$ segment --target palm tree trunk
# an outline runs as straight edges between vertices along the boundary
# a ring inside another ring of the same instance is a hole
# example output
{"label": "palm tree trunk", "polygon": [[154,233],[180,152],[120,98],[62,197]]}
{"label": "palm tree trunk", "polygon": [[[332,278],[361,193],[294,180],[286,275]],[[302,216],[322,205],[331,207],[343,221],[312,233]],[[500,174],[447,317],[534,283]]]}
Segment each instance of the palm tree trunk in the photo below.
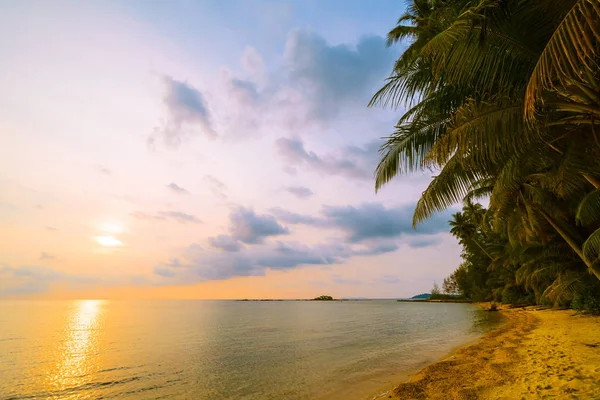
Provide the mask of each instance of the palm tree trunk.
{"label": "palm tree trunk", "polygon": [[595,178],[587,174],[583,174],[584,178],[597,189],[600,189],[600,182]]}
{"label": "palm tree trunk", "polygon": [[596,267],[585,257],[581,248],[569,234],[564,230],[554,221],[552,217],[542,210],[539,210],[542,215],[546,220],[565,241],[573,250],[584,262],[593,274],[600,280],[600,268]]}
{"label": "palm tree trunk", "polygon": [[492,260],[493,260],[493,257],[489,255],[489,254],[475,239],[471,239],[471,241],[475,243],[485,254],[486,255]]}

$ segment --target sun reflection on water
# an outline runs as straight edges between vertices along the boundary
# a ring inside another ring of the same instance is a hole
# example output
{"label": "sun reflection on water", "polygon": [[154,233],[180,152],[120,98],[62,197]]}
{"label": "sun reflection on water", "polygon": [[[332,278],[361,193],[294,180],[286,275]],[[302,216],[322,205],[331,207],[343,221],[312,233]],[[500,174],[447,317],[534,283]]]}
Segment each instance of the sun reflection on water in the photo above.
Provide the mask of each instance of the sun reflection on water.
{"label": "sun reflection on water", "polygon": [[93,380],[94,374],[99,368],[99,353],[102,328],[102,313],[104,300],[80,300],[73,308],[63,334],[64,338],[61,346],[58,350],[58,360],[56,372],[50,379],[54,390],[64,390],[80,386]]}

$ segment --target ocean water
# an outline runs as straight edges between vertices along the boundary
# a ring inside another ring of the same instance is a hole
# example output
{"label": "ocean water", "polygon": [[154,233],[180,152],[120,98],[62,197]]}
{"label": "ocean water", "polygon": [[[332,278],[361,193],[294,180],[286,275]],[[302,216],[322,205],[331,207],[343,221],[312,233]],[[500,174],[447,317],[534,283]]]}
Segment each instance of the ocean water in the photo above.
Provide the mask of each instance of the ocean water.
{"label": "ocean water", "polygon": [[495,324],[494,315],[469,304],[406,303],[387,300],[327,302],[287,301],[259,302],[219,301],[122,301],[81,300],[77,301],[0,301],[0,399],[98,399],[121,398],[144,399],[310,399],[371,399],[400,380],[459,345],[476,338]]}

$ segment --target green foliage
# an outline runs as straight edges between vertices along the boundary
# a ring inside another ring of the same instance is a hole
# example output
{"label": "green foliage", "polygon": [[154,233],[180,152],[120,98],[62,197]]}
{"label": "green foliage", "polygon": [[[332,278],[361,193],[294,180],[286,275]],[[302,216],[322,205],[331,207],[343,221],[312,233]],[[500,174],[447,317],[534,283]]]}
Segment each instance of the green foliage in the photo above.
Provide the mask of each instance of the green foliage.
{"label": "green foliage", "polygon": [[571,303],[571,307],[572,309],[580,312],[584,310],[585,309],[585,305],[584,296],[581,294],[577,294],[573,299]]}
{"label": "green foliage", "polygon": [[571,308],[579,312],[583,312],[583,311],[594,314],[600,314],[600,297],[596,291],[596,293],[592,290],[575,296],[570,304]]}
{"label": "green foliage", "polygon": [[431,297],[431,294],[427,293],[421,293],[423,294],[416,295],[411,297],[411,299],[427,299]]}
{"label": "green foliage", "polygon": [[326,295],[322,295],[313,299],[313,300],[320,301],[329,301],[334,300],[332,296]]}
{"label": "green foliage", "polygon": [[515,305],[518,304],[520,298],[520,294],[515,286],[510,286],[506,288],[505,288],[502,293],[502,303],[507,304]]}
{"label": "green foliage", "polygon": [[[545,304],[555,306],[574,304],[584,310],[596,310],[600,295],[600,166],[600,0],[501,0],[412,0],[388,37],[389,45],[401,40],[410,40],[408,47],[396,62],[389,78],[369,104],[407,109],[381,149],[381,158],[376,170],[376,191],[398,175],[420,170],[436,170],[435,175],[417,203],[413,219],[414,225],[459,202],[464,202],[463,209],[451,217],[451,232],[461,243],[463,263],[442,283],[443,292],[481,301],[501,301],[511,304]],[[473,201],[486,198],[490,200],[488,210]]]}
{"label": "green foliage", "polygon": [[598,297],[594,297],[590,295],[585,298],[585,302],[584,309],[588,312],[596,314],[600,314],[600,300]]}
{"label": "green foliage", "polygon": [[456,295],[452,295],[439,293],[439,294],[432,295],[427,299],[430,300],[436,300],[455,301],[463,301],[468,300],[463,297],[464,296]]}

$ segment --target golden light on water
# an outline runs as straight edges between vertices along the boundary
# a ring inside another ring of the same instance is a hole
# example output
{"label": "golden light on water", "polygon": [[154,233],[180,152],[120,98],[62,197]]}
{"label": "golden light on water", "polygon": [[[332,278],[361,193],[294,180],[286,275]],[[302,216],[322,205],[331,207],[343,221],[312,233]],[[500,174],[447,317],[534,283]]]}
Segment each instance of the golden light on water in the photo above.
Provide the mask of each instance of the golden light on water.
{"label": "golden light on water", "polygon": [[55,389],[62,389],[81,385],[92,380],[94,372],[98,370],[100,337],[102,326],[102,319],[101,319],[103,300],[79,300],[75,306],[69,317],[68,323],[63,332],[64,338],[57,355],[59,359],[55,373],[50,380]]}

